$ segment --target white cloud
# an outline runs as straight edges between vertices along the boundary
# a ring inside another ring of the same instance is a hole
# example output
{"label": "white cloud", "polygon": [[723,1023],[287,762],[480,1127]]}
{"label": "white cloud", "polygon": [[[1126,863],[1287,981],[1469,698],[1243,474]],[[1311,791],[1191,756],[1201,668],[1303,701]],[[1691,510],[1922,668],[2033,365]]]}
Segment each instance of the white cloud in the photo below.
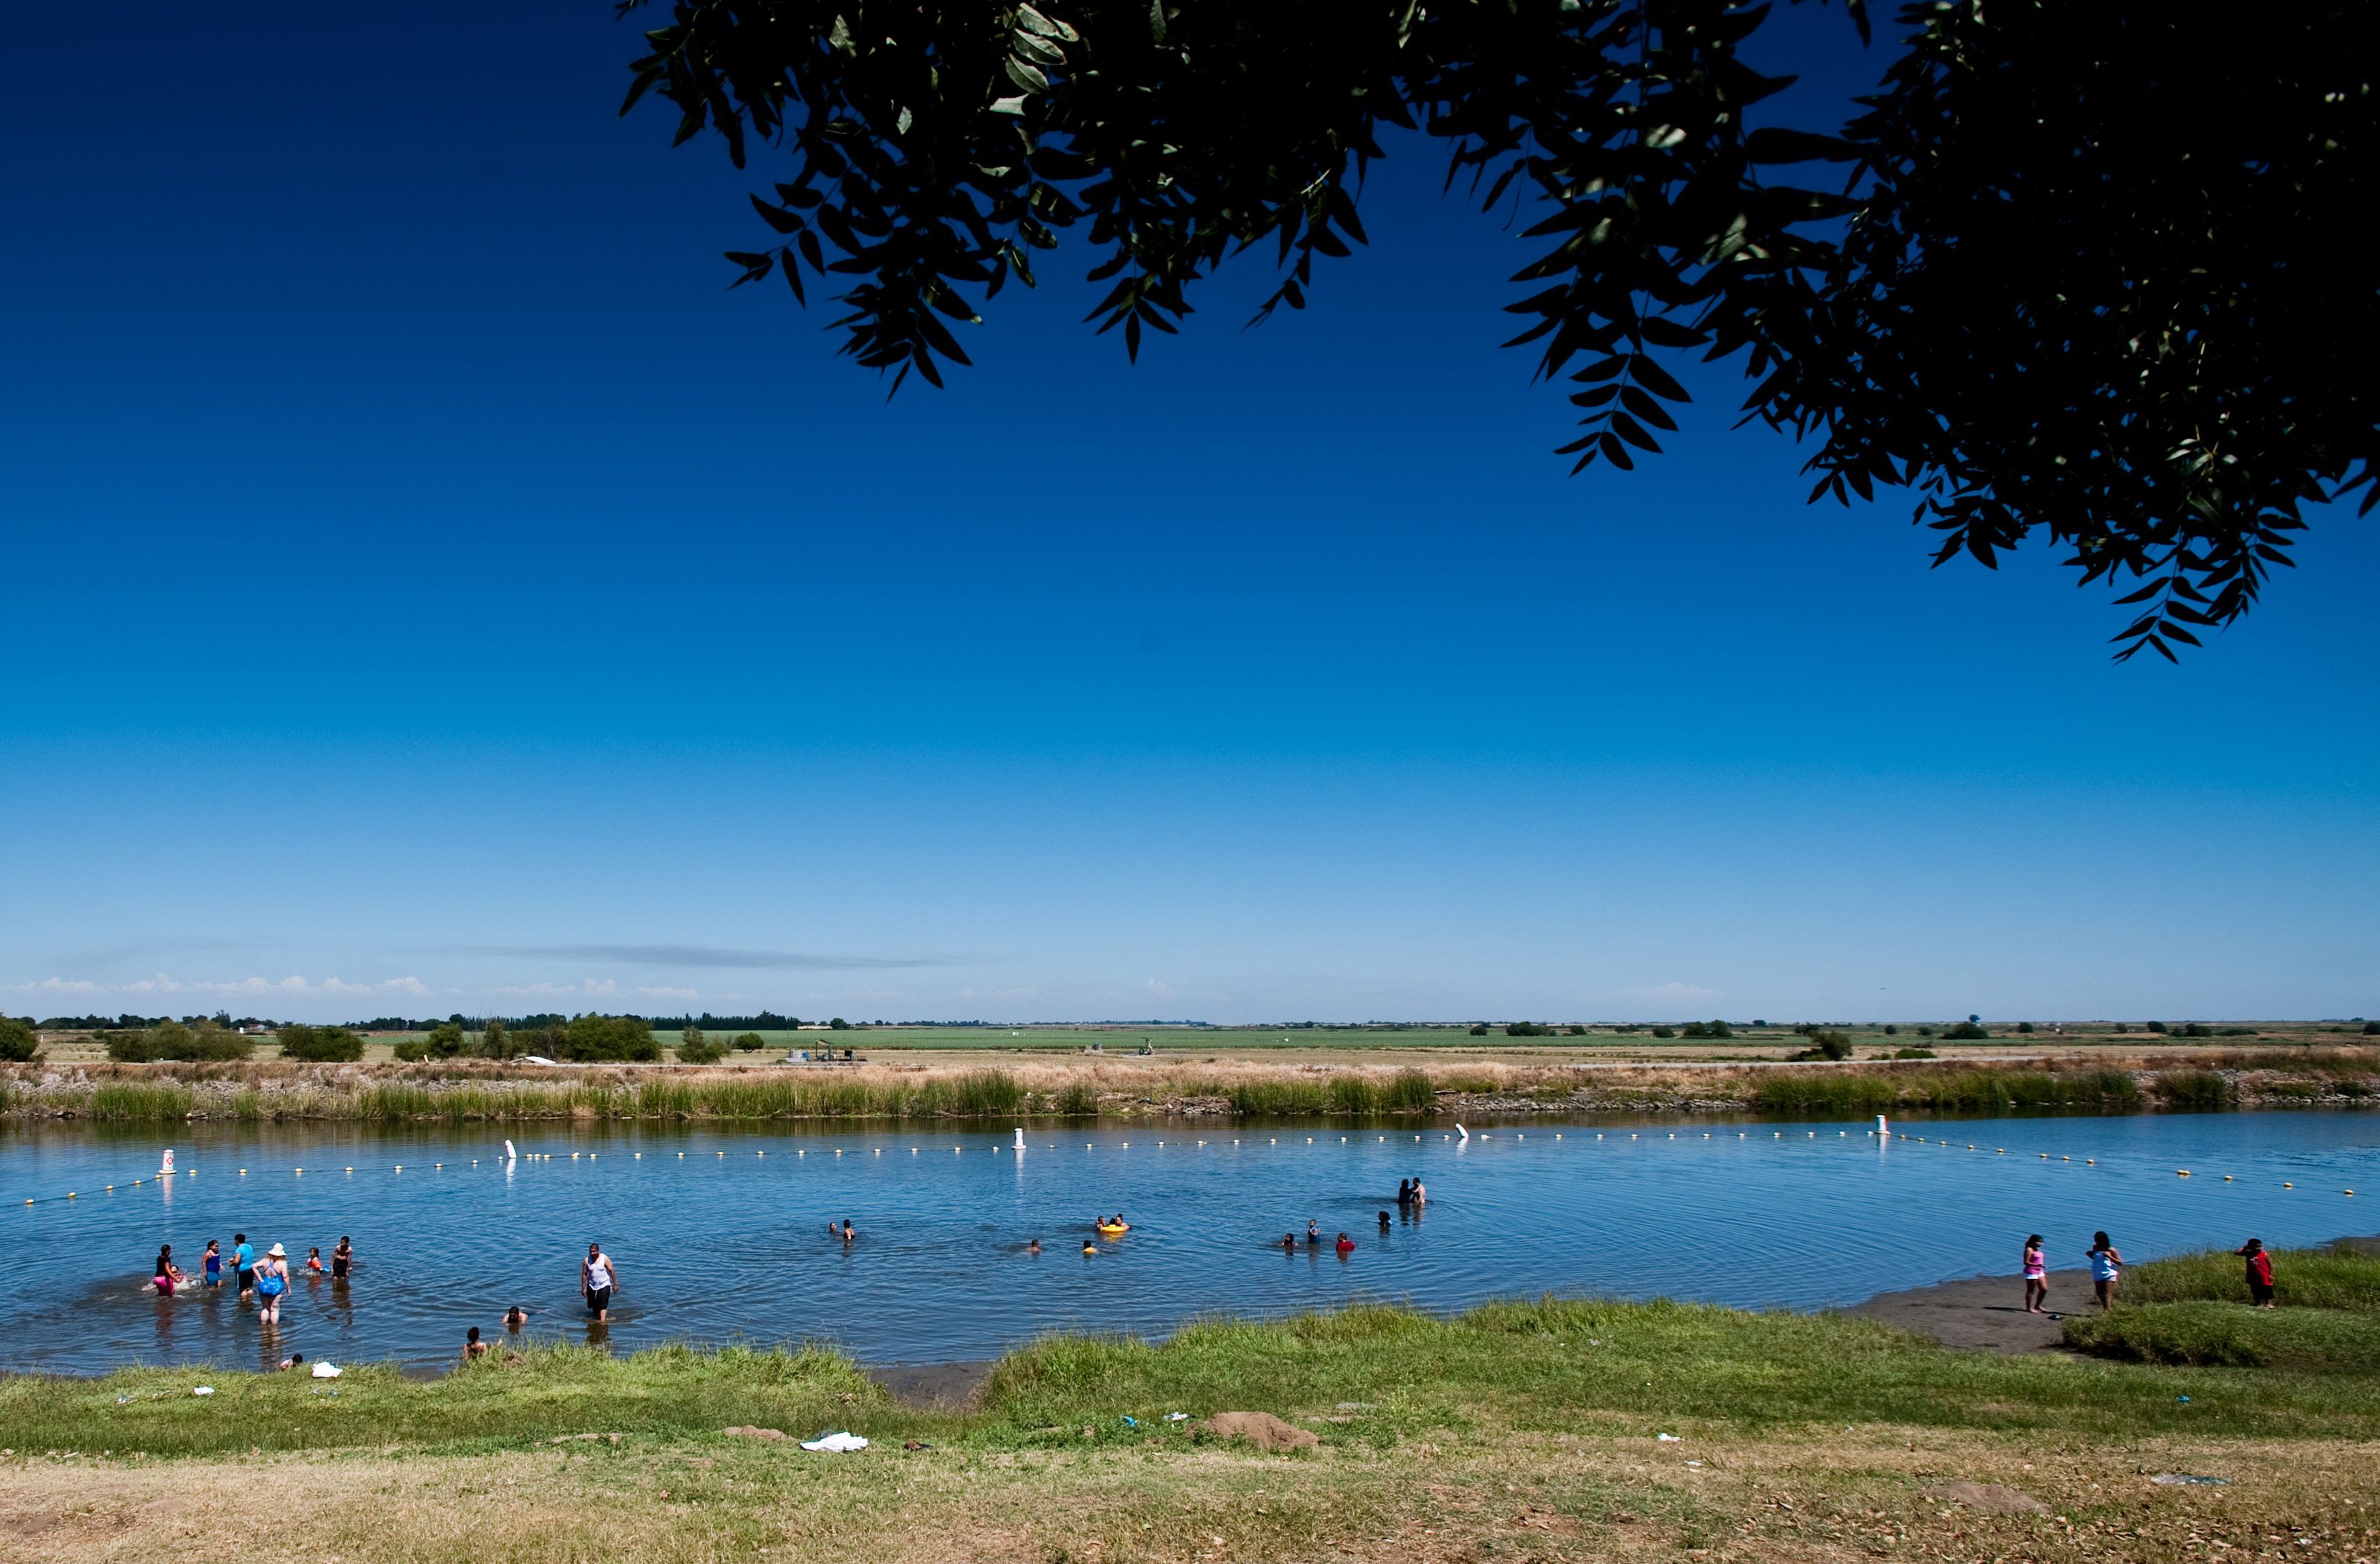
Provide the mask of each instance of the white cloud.
{"label": "white cloud", "polygon": [[102,985],[86,980],[65,980],[55,976],[52,976],[43,980],[38,985],[23,985],[28,989],[37,987],[43,992],[52,992],[85,994],[101,992]]}
{"label": "white cloud", "polygon": [[637,994],[651,998],[674,1000],[691,1000],[697,997],[698,991],[691,988],[663,987],[638,987],[633,991]]}
{"label": "white cloud", "polygon": [[1633,1000],[1682,1001],[1717,1000],[1722,997],[1722,991],[1696,985],[1673,981],[1658,985],[1622,988],[1620,991],[1622,996]]}
{"label": "white cloud", "polygon": [[1170,986],[1152,976],[1147,979],[1147,987],[1150,993],[1157,998],[1168,1000],[1174,998],[1174,991]]}
{"label": "white cloud", "polygon": [[491,994],[519,997],[562,998],[578,996],[606,996],[617,993],[616,984],[611,979],[590,979],[580,983],[558,985],[542,981],[522,986],[517,985],[499,986],[489,989]]}
{"label": "white cloud", "polygon": [[[316,984],[297,974],[275,980],[255,976],[235,980],[182,980],[159,972],[152,976],[116,987],[114,991],[128,994],[196,994],[235,996],[292,995],[367,995],[402,993],[416,997],[429,997],[434,991],[417,976],[408,976],[365,983],[350,982],[334,976]],[[103,991],[97,984],[66,985],[54,978],[52,984],[83,992]]]}

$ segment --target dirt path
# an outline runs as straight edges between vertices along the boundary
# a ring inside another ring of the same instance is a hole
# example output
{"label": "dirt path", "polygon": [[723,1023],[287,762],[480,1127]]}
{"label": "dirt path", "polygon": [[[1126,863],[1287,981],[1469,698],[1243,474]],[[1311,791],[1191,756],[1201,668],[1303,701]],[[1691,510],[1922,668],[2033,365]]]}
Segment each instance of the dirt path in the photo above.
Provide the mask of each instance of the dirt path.
{"label": "dirt path", "polygon": [[2054,1314],[2094,1307],[2088,1270],[2075,1269],[2050,1272],[2048,1303],[2053,1316],[2029,1315],[2022,1309],[2022,1281],[2014,1276],[1978,1276],[1916,1289],[1881,1293],[1845,1311],[1848,1315],[1878,1320],[1955,1348],[2014,1353],[2051,1349],[2062,1342],[2062,1328]]}

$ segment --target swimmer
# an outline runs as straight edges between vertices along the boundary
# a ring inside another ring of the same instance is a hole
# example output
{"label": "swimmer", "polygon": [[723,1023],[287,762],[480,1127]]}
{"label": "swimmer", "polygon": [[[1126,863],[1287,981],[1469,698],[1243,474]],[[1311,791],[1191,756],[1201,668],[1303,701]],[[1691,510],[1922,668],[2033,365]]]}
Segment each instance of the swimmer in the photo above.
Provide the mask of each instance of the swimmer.
{"label": "swimmer", "polygon": [[856,1239],[856,1232],[849,1218],[844,1218],[841,1224],[839,1237],[844,1243],[848,1244]]}
{"label": "swimmer", "polygon": [[176,1288],[188,1279],[172,1260],[170,1244],[164,1244],[161,1248],[154,1264],[152,1284],[159,1296],[173,1297]]}
{"label": "swimmer", "polygon": [[1042,1251],[1042,1244],[1037,1236],[1029,1242],[1026,1252],[1029,1255],[1038,1255]]}
{"label": "swimmer", "polygon": [[343,1234],[331,1257],[331,1277],[335,1281],[345,1280],[348,1279],[350,1268],[354,1261],[354,1255],[349,1237]]}
{"label": "swimmer", "polygon": [[2023,1246],[2022,1269],[2024,1284],[2025,1312],[2033,1314],[2046,1314],[2045,1305],[2046,1293],[2046,1261],[2042,1247],[2043,1236],[2037,1233],[2029,1236]]}
{"label": "swimmer", "polygon": [[479,1327],[474,1326],[468,1328],[464,1354],[466,1362],[475,1362],[486,1356],[491,1350],[490,1345],[481,1340],[481,1333]]}
{"label": "swimmer", "polygon": [[1401,1207],[1410,1204],[1412,1200],[1412,1180],[1403,1178],[1400,1182],[1396,1197],[1397,1203]]}
{"label": "swimmer", "polygon": [[1297,1246],[1296,1237],[1293,1232],[1286,1232],[1280,1243],[1285,1253],[1293,1253]]}
{"label": "swimmer", "polygon": [[590,1242],[587,1256],[581,1266],[581,1288],[587,1309],[597,1324],[608,1323],[608,1307],[617,1285],[616,1268],[608,1255],[601,1250],[598,1243]]}
{"label": "swimmer", "polygon": [[1310,1218],[1305,1242],[1310,1246],[1318,1246],[1321,1242],[1318,1230],[1318,1224]]}
{"label": "swimmer", "polygon": [[508,1309],[504,1317],[504,1324],[508,1332],[517,1332],[526,1327],[529,1312],[516,1303]]}
{"label": "swimmer", "polygon": [[237,1289],[239,1297],[243,1302],[253,1292],[255,1286],[253,1249],[248,1243],[244,1232],[236,1232],[232,1259]]}
{"label": "swimmer", "polygon": [[306,1268],[310,1277],[320,1277],[324,1271],[324,1267],[318,1246],[310,1246]]}
{"label": "swimmer", "polygon": [[1427,1195],[1425,1186],[1417,1175],[1412,1182],[1412,1204],[1417,1207],[1426,1203]]}
{"label": "swimmer", "polygon": [[305,1364],[305,1358],[303,1352],[297,1352],[280,1361],[279,1369],[285,1372],[300,1367]]}
{"label": "swimmer", "polygon": [[203,1255],[203,1273],[206,1286],[211,1289],[219,1289],[222,1284],[223,1256],[220,1251],[219,1241],[208,1240]]}
{"label": "swimmer", "polygon": [[1389,1231],[1390,1228],[1390,1218],[1389,1212],[1382,1210],[1378,1213],[1378,1225],[1380,1231],[1385,1232]]}
{"label": "swimmer", "polygon": [[282,1298],[287,1291],[289,1277],[285,1248],[277,1243],[268,1251],[265,1259],[256,1269],[256,1285],[259,1301],[259,1320],[261,1325],[278,1326]]}
{"label": "swimmer", "polygon": [[1095,1255],[1099,1252],[1094,1243],[1087,1238],[1082,1246],[1082,1254],[1087,1256]]}
{"label": "swimmer", "polygon": [[1338,1234],[1335,1244],[1335,1251],[1342,1258],[1353,1252],[1357,1245],[1346,1232],[1342,1231]]}

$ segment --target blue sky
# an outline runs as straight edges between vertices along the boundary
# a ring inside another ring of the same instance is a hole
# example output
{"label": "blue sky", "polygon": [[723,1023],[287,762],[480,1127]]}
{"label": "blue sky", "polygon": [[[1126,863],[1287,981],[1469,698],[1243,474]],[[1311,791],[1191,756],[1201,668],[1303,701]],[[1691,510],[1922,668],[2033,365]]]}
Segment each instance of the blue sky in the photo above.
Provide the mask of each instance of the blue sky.
{"label": "blue sky", "polygon": [[1676,447],[1634,473],[1565,477],[1566,408],[1500,341],[1521,240],[1438,190],[1436,156],[1400,142],[1364,201],[1373,246],[1320,278],[1310,311],[1240,329],[1270,278],[1261,262],[1215,282],[1184,339],[1158,341],[1136,369],[1081,327],[1080,251],[1002,298],[948,392],[885,395],[775,284],[727,294],[721,251],[756,240],[740,177],[710,143],[670,151],[663,110],[614,118],[634,30],[589,4],[339,15],[282,8],[77,7],[18,20],[0,245],[0,530],[13,588],[0,699],[0,1007],[21,1013],[216,1009],[300,1018],[595,1008],[944,1018],[2258,1017],[2379,1013],[2374,527],[2344,516],[2317,527],[2262,611],[2178,668],[2107,661],[2118,614],[2034,550],[2000,571],[1934,570],[1903,506],[1804,508],[1790,445],[1730,425],[1735,384],[1710,377]]}

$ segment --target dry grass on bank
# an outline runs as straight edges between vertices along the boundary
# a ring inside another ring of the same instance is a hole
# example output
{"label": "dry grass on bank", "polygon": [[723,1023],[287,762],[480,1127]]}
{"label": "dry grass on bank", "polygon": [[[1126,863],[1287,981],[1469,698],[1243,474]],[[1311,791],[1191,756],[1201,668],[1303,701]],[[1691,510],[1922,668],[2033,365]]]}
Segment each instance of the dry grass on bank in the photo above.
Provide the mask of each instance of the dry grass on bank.
{"label": "dry grass on bank", "polygon": [[[1211,1447],[1185,1453],[874,1449],[858,1457],[819,1457],[753,1440],[627,1441],[468,1455],[363,1453],[170,1462],[42,1459],[12,1465],[0,1485],[0,1555],[28,1564],[112,1564],[242,1547],[241,1538],[310,1564],[702,1564],[731,1558],[1204,1564],[1218,1560],[1691,1559],[1758,1561],[1911,1557],[2068,1564],[2262,1557],[2352,1564],[2380,1550],[2372,1446],[2350,1442],[2050,1441],[1876,1427],[1783,1437],[1694,1437],[1681,1443],[1504,1432],[1487,1425],[1439,1442],[1277,1457]],[[1925,1491],[1951,1481],[1999,1485],[2043,1504],[2042,1513],[1992,1514]],[[2175,1471],[2229,1475],[2227,1487],[2158,1487],[2149,1474]]]}

